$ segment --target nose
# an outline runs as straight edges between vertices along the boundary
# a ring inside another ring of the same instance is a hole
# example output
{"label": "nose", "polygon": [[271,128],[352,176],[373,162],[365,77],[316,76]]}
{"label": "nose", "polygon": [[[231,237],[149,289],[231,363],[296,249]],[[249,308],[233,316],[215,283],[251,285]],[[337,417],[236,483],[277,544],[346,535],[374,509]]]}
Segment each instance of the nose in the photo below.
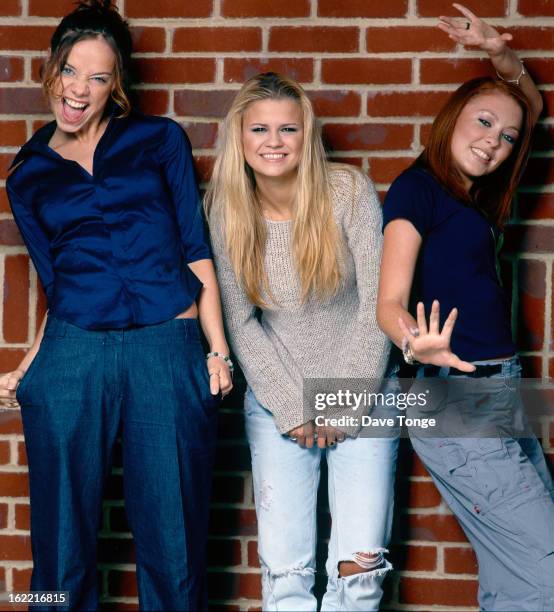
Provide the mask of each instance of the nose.
{"label": "nose", "polygon": [[69,88],[69,92],[75,96],[76,98],[80,99],[89,95],[90,91],[89,83],[87,77],[83,78],[76,78],[72,80]]}
{"label": "nose", "polygon": [[500,145],[501,141],[502,135],[500,131],[494,133],[491,129],[487,135],[485,139],[489,145],[493,147],[497,147]]}
{"label": "nose", "polygon": [[273,130],[269,130],[268,135],[268,139],[266,143],[269,147],[277,148],[282,146],[282,140],[281,133],[279,129],[275,129]]}

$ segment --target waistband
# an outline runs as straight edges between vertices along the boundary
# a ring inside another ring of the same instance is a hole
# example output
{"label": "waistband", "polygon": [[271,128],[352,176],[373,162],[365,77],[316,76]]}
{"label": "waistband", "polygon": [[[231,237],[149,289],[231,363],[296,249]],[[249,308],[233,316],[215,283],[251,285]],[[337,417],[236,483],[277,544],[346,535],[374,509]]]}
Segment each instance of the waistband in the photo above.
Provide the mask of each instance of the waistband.
{"label": "waistband", "polygon": [[505,376],[509,376],[513,374],[513,370],[520,367],[520,362],[517,355],[505,360],[481,362],[474,362],[476,369],[472,372],[464,372],[455,368],[443,367],[432,365],[422,365],[419,369],[419,375],[425,377],[435,377],[462,376],[470,378],[483,378],[501,374]]}
{"label": "waistband", "polygon": [[153,342],[168,342],[172,341],[199,342],[201,337],[198,319],[191,318],[172,319],[158,324],[111,330],[89,330],[78,327],[49,314],[44,333],[44,338],[64,338],[79,339],[85,341],[104,343],[110,342],[115,343],[139,344]]}

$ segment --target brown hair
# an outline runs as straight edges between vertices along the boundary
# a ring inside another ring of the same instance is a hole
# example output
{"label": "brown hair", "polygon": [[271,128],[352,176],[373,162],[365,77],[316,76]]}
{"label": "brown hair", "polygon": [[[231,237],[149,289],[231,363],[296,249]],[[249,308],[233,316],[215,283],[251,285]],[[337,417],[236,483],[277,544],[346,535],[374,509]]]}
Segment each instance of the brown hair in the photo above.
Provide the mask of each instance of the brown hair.
{"label": "brown hair", "polygon": [[130,65],[132,49],[131,35],[127,24],[120,15],[111,0],[82,0],[74,11],[63,18],[52,36],[50,47],[50,53],[41,70],[41,79],[43,88],[47,96],[53,95],[56,82],[66,62],[72,47],[81,40],[91,39],[102,37],[111,48],[116,58],[114,74],[114,85],[111,96],[113,101],[120,109],[120,118],[128,115],[131,109],[131,105],[128,92],[130,84]]}
{"label": "brown hair", "polygon": [[[525,167],[529,154],[532,134],[534,125],[529,101],[520,88],[514,85],[488,77],[481,77],[466,82],[454,92],[433,122],[427,146],[418,161],[428,169],[442,185],[457,198],[473,205],[483,212],[491,221],[502,226],[509,217],[512,200]],[[454,166],[451,153],[451,141],[456,123],[461,112],[470,99],[477,95],[498,92],[513,98],[522,110],[522,124],[519,136],[510,155],[494,172],[476,179],[468,193],[463,184],[461,176]]]}

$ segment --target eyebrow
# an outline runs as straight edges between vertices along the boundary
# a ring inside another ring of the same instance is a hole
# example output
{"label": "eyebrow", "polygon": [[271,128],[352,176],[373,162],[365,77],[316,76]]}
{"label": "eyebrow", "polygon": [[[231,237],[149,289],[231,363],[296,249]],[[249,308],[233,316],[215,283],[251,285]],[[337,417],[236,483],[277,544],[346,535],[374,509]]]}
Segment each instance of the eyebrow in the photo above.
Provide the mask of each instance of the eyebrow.
{"label": "eyebrow", "polygon": [[[279,127],[292,126],[300,126],[300,123],[294,122],[290,122],[288,123],[280,124]],[[269,125],[262,122],[252,122],[248,124],[250,125],[254,125],[264,127],[268,127]]]}

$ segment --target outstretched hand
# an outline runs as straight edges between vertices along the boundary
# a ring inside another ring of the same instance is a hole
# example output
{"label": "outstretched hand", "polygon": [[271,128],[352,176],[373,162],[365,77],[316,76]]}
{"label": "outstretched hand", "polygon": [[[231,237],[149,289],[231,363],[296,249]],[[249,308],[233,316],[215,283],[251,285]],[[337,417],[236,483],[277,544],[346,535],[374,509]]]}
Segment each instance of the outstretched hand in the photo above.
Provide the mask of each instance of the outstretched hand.
{"label": "outstretched hand", "polygon": [[451,351],[450,342],[452,333],[457,316],[457,308],[452,309],[445,322],[441,332],[439,328],[440,314],[440,305],[436,299],[432,305],[429,321],[429,328],[427,325],[424,306],[420,301],[417,306],[417,332],[412,331],[400,316],[398,320],[399,325],[409,345],[415,359],[419,362],[425,364],[430,364],[442,367],[452,367],[465,372],[471,372],[475,370],[475,366],[469,362],[463,361]]}
{"label": "outstretched hand", "polygon": [[501,34],[494,28],[478,17],[463,5],[453,2],[453,6],[465,16],[463,17],[454,17],[440,16],[438,26],[443,31],[454,41],[467,47],[477,47],[492,56],[502,53],[505,47],[507,42],[512,40],[513,36],[508,33]]}

